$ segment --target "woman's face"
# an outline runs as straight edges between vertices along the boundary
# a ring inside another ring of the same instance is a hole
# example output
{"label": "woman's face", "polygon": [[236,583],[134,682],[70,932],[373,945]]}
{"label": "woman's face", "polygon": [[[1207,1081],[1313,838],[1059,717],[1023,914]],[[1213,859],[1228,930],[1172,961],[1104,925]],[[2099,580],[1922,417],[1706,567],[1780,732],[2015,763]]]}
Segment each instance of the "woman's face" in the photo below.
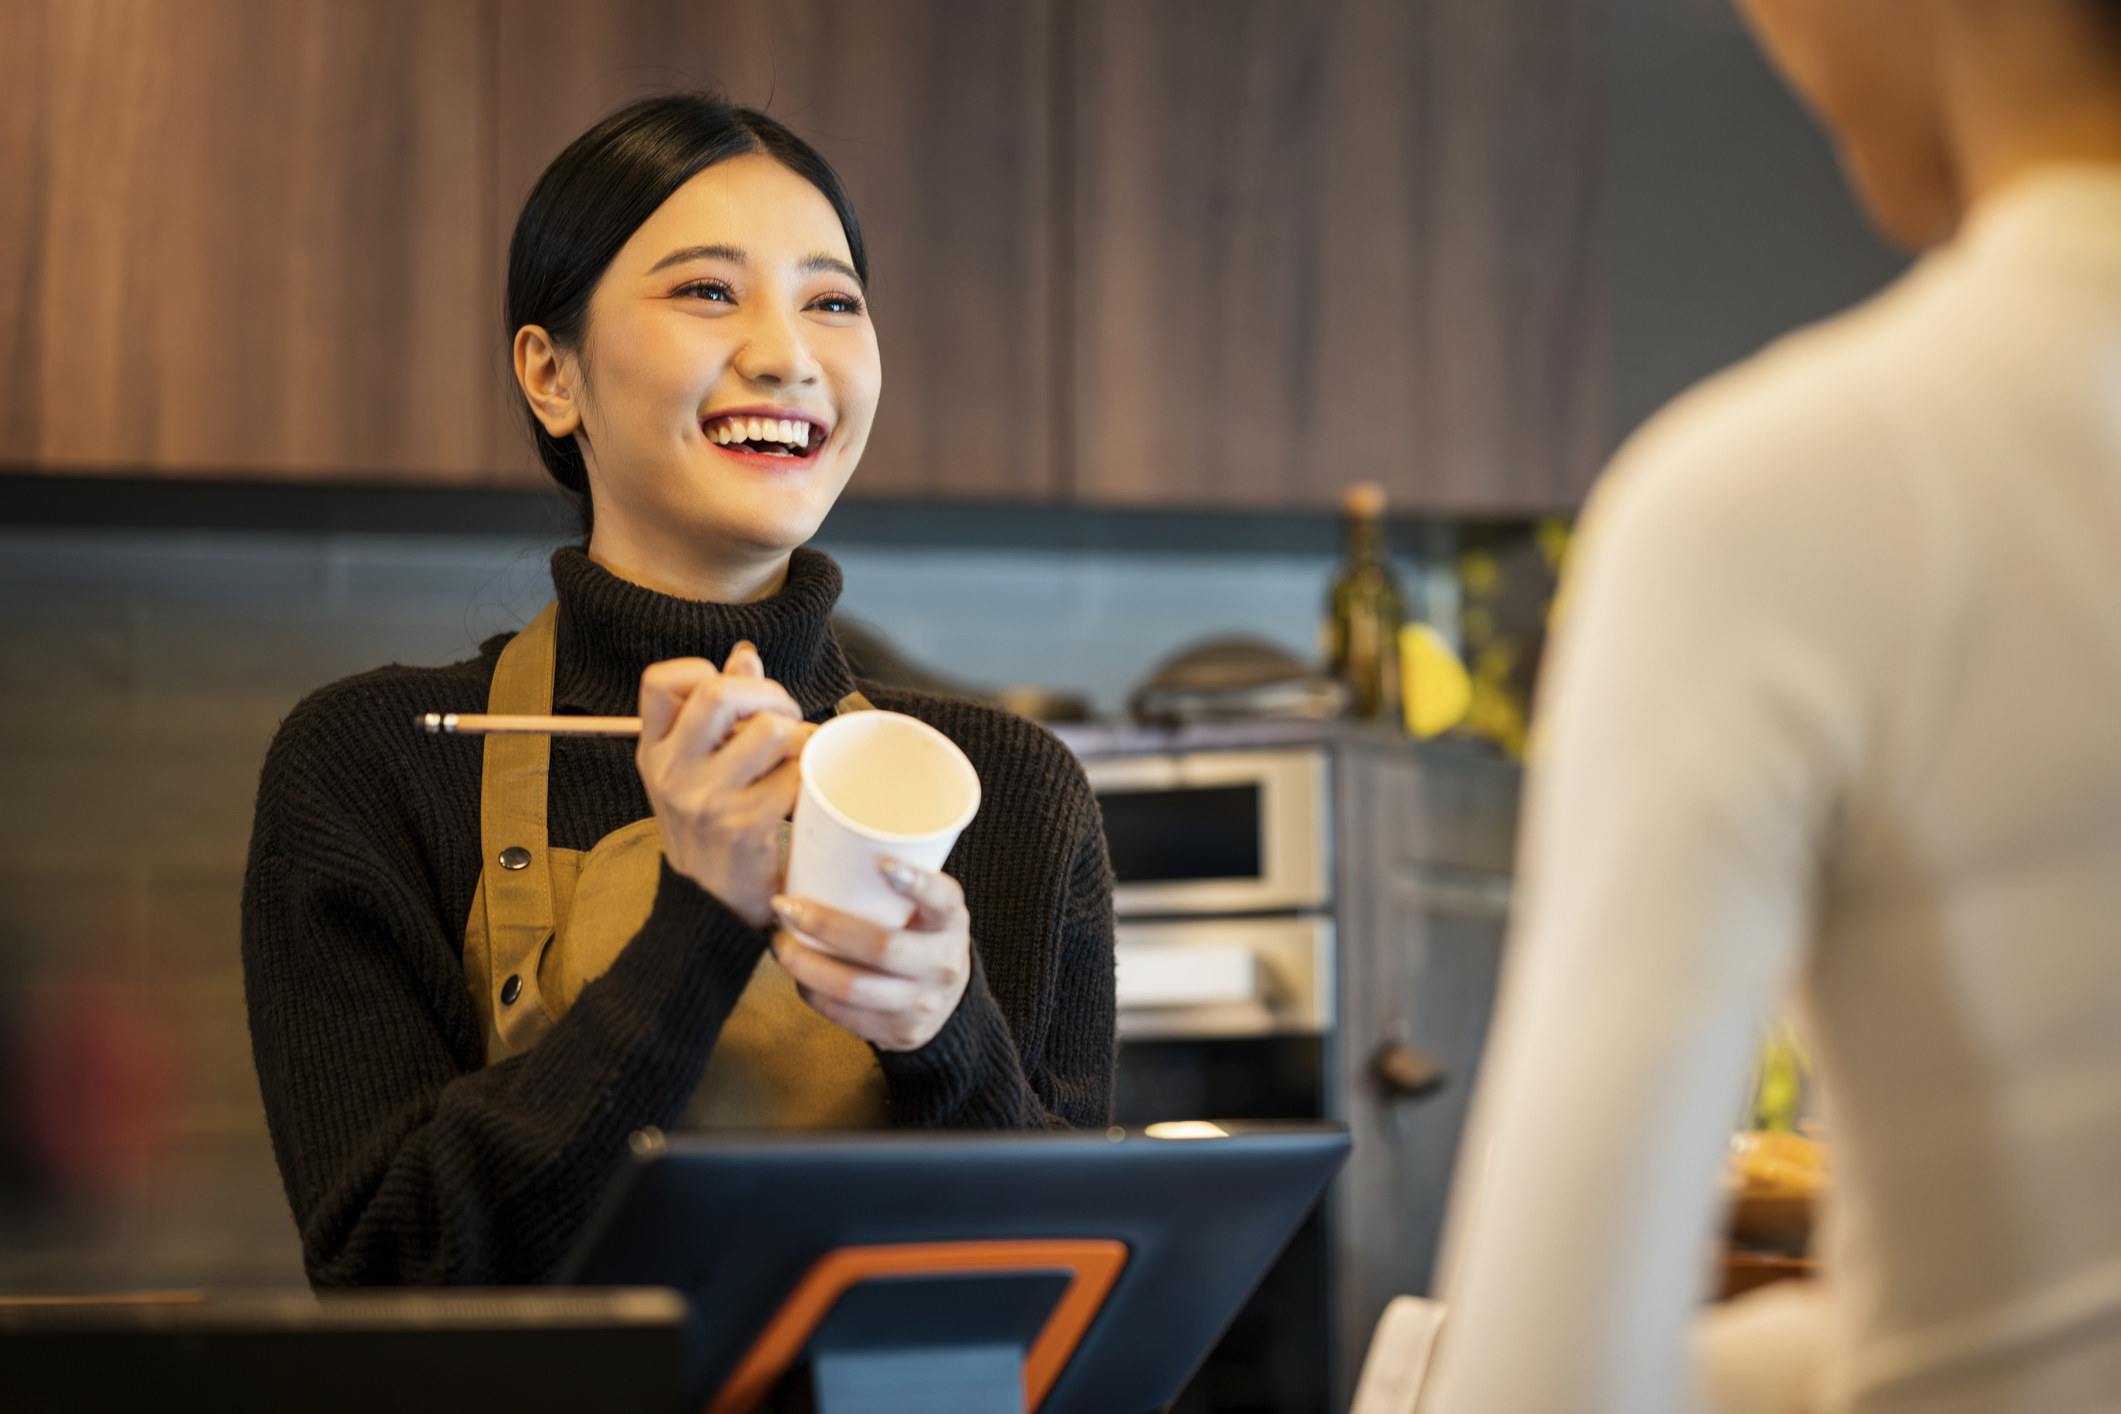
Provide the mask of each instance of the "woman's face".
{"label": "woman's face", "polygon": [[[582,348],[554,359],[553,387],[564,394],[559,423],[572,416],[588,470],[595,517],[590,553],[622,574],[690,597],[741,598],[773,592],[788,551],[810,538],[848,480],[864,449],[881,389],[880,351],[840,221],[822,192],[769,156],[749,153],[708,167],[684,184],[630,237],[593,292]],[[549,432],[560,433],[531,377],[525,387]]]}
{"label": "woman's face", "polygon": [[1943,78],[1936,26],[1944,17],[1941,5],[1900,0],[1737,0],[1738,7],[1777,67],[1833,133],[1847,173],[1880,230],[1902,247],[1919,248],[1948,238],[1958,221],[1962,201],[1953,164],[1942,93]]}

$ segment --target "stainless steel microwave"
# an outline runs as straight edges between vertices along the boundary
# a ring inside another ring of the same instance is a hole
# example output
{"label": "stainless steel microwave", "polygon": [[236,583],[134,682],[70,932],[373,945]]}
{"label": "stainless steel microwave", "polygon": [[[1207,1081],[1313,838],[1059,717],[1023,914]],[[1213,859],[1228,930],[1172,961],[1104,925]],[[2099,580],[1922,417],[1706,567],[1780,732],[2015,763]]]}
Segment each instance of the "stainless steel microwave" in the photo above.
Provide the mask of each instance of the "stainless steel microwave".
{"label": "stainless steel microwave", "polygon": [[1307,748],[1089,757],[1083,764],[1101,806],[1116,881],[1114,905],[1120,918],[1171,917],[1325,909],[1331,902],[1329,767],[1324,749]]}

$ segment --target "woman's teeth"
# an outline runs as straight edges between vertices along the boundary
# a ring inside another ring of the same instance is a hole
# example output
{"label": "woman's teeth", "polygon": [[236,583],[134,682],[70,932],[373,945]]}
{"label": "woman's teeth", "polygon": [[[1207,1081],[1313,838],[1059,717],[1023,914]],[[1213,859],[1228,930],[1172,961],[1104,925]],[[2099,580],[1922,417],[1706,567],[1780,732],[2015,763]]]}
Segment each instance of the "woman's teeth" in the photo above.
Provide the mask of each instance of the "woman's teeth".
{"label": "woman's teeth", "polygon": [[807,449],[813,425],[807,421],[746,416],[731,416],[713,419],[705,428],[707,437],[717,445],[760,444],[756,449],[779,455],[792,455],[788,448]]}

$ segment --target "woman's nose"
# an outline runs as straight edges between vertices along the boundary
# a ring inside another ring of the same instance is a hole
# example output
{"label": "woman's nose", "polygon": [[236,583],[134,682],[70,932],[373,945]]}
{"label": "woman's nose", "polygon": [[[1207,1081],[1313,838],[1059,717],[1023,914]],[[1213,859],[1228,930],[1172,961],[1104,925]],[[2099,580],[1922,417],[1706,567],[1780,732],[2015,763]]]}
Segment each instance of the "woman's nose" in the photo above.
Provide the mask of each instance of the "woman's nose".
{"label": "woman's nose", "polygon": [[801,322],[790,314],[775,312],[762,315],[753,325],[734,362],[735,370],[746,380],[764,385],[780,387],[799,385],[818,379],[821,370],[810,349]]}

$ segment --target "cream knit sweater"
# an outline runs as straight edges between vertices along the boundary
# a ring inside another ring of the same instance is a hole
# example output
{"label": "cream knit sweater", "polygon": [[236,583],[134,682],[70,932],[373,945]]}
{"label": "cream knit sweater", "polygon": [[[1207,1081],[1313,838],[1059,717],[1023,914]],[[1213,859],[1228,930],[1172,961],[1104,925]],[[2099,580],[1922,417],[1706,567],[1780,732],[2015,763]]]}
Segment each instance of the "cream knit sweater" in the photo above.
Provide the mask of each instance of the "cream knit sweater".
{"label": "cream knit sweater", "polygon": [[1826,1252],[1832,1298],[1828,1406],[1859,1411],[2090,1411],[2121,1401],[2121,167],[2043,168],[1983,205],[1958,239],[1866,307],[1785,341],[1684,398],[1631,442],[1594,496],[1545,687],[1521,860],[1526,891],[1453,1219],[1454,1304],[1427,1410],[1455,1414],[1658,1414],[1690,1405],[1683,1333],[1708,1274],[1719,1165],[1768,1006],[1795,981],[1826,1075],[1837,1193]]}

